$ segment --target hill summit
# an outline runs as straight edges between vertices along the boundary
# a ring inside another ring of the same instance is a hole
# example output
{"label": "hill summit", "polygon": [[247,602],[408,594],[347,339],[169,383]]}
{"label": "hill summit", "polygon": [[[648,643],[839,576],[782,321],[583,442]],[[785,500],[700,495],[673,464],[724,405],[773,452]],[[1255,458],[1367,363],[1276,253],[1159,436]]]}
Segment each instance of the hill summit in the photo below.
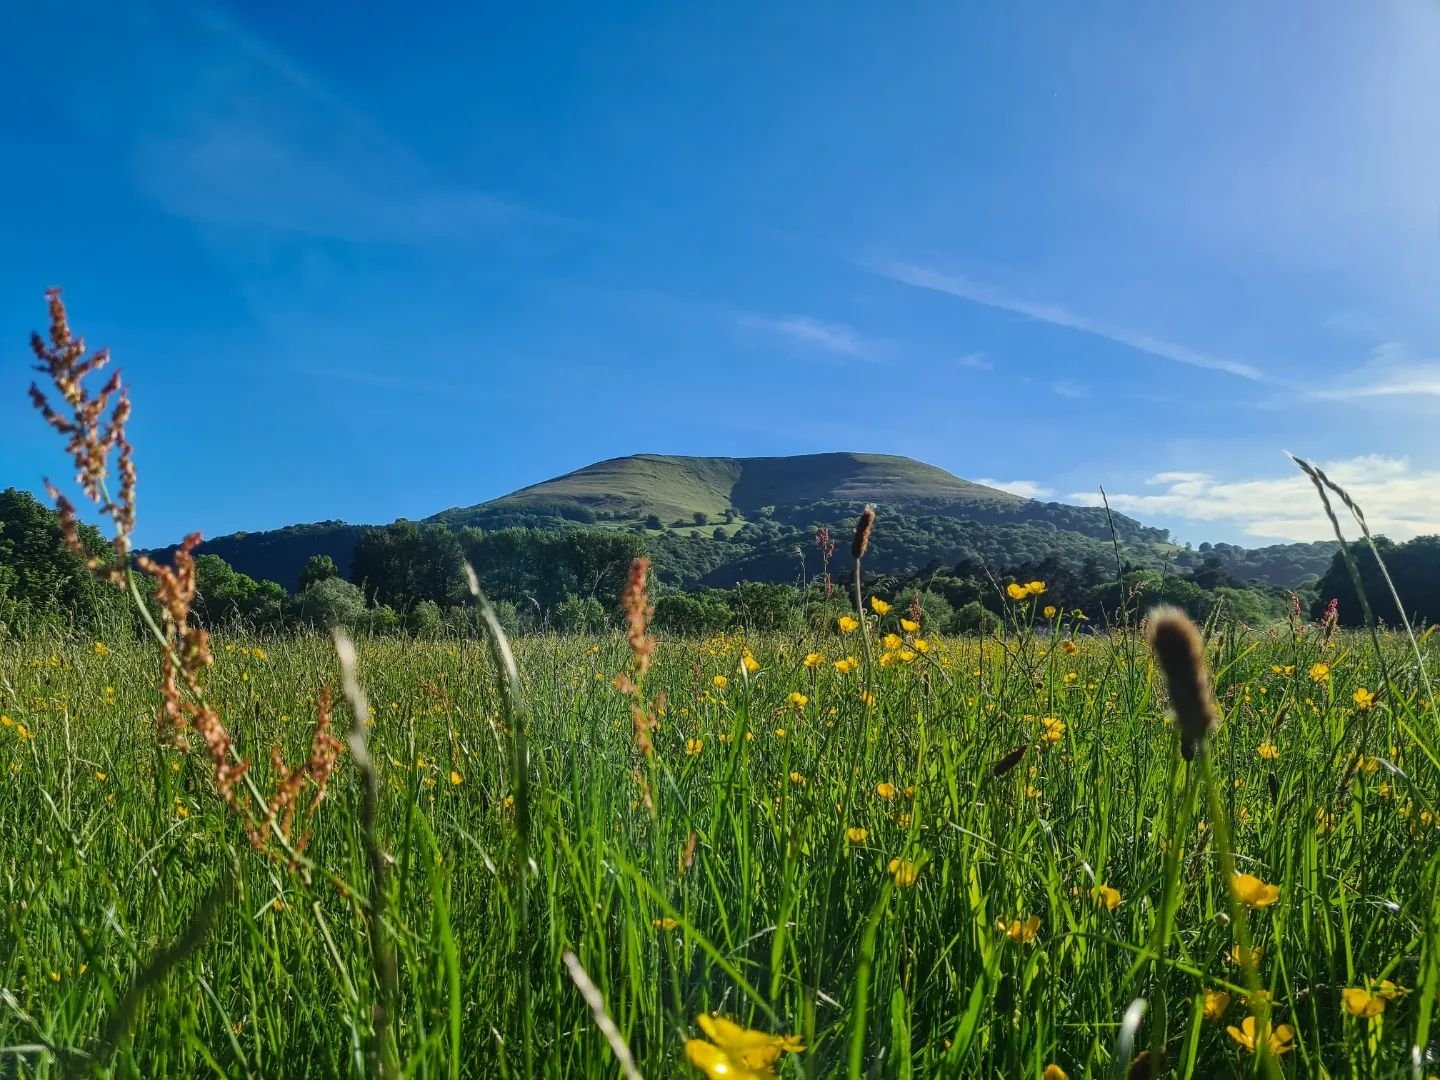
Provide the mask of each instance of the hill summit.
{"label": "hill summit", "polygon": [[666,524],[770,516],[792,508],[817,504],[876,504],[895,509],[922,509],[941,506],[984,505],[1016,505],[1027,501],[1004,491],[966,481],[940,468],[903,456],[839,452],[775,457],[702,457],[641,454],[602,461],[476,506],[447,510],[427,520],[458,526],[483,525],[515,516],[626,524],[657,516]]}

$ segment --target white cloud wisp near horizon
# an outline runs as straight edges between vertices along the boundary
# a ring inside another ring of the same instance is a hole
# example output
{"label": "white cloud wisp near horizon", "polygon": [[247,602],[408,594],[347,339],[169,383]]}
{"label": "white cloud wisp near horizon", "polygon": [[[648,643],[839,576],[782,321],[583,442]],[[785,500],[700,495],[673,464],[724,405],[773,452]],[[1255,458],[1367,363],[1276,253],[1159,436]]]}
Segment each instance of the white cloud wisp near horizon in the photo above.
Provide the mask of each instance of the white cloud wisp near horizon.
{"label": "white cloud wisp near horizon", "polygon": [[[1244,480],[1223,480],[1203,471],[1158,473],[1145,481],[1151,492],[1107,494],[1113,508],[1148,519],[1159,517],[1201,523],[1223,523],[1236,526],[1248,536],[1273,542],[1299,542],[1331,539],[1334,535],[1311,482],[1296,469],[1293,474]],[[1373,454],[1320,464],[1332,480],[1348,491],[1361,507],[1372,532],[1400,540],[1440,532],[1440,470],[1413,467],[1408,459]],[[1101,505],[1100,495],[1094,492],[1071,493],[1068,501],[1083,505]],[[1347,529],[1347,536],[1359,534],[1358,527]]]}

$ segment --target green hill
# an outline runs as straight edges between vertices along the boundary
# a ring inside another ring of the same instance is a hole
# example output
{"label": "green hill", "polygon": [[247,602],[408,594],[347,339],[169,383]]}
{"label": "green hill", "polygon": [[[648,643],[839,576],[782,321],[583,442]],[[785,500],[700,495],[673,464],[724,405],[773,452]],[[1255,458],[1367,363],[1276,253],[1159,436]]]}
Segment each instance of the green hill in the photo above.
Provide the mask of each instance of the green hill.
{"label": "green hill", "polygon": [[1014,505],[1027,501],[1006,492],[965,481],[937,467],[904,457],[853,453],[828,453],[785,457],[730,458],[641,455],[606,460],[479,505],[448,510],[428,519],[454,526],[489,525],[506,518],[556,518],[573,521],[630,524],[656,515],[665,523],[693,524],[697,513],[712,521],[770,515],[785,509],[820,503],[875,504],[896,508],[967,504]]}
{"label": "green hill", "polygon": [[[603,461],[481,504],[444,510],[424,522],[457,530],[604,528],[641,533],[661,579],[673,586],[731,585],[740,580],[789,581],[818,569],[815,529],[829,527],[843,560],[855,514],[866,504],[876,504],[882,520],[868,564],[875,572],[903,574],[971,558],[992,567],[1050,564],[1075,568],[1113,566],[1112,525],[1126,561],[1138,567],[1193,567],[1210,560],[1237,578],[1290,586],[1325,571],[1332,548],[1322,545],[1286,545],[1255,551],[1221,544],[1199,553],[1176,548],[1166,531],[1096,508],[1035,501],[962,479],[940,468],[907,457],[852,453],[830,453],[783,457],[688,457],[645,454]],[[206,541],[201,550],[219,555],[239,571],[293,588],[309,555],[329,555],[345,574],[365,526],[329,521],[260,532],[238,533]]]}

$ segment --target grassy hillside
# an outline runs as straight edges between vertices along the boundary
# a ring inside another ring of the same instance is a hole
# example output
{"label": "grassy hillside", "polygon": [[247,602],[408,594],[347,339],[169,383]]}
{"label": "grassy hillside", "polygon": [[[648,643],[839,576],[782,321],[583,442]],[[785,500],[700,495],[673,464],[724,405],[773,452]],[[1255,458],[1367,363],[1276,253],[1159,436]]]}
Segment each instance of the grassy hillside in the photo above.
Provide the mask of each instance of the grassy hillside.
{"label": "grassy hillside", "polygon": [[783,457],[726,458],[640,455],[603,461],[477,506],[450,509],[429,519],[452,525],[485,524],[518,514],[583,521],[631,523],[655,514],[664,521],[692,523],[697,512],[716,522],[724,519],[727,511],[746,519],[759,515],[766,506],[782,509],[825,502],[855,504],[872,502],[887,508],[950,504],[1016,505],[1026,501],[1006,492],[965,481],[937,467],[905,457],[848,453],[830,453]]}
{"label": "grassy hillside", "polygon": [[[784,457],[692,457],[640,455],[603,461],[481,504],[447,510],[426,520],[454,529],[617,527],[643,532],[661,579],[672,585],[731,584],[740,580],[793,581],[803,560],[816,561],[814,529],[828,526],[843,548],[857,508],[874,502],[887,522],[884,542],[871,554],[872,569],[903,574],[934,563],[975,557],[994,567],[1037,563],[1048,557],[1070,566],[1112,562],[1111,527],[1116,529],[1127,559],[1135,565],[1193,567],[1211,556],[1237,578],[1290,586],[1323,573],[1334,545],[1286,545],[1252,551],[1222,544],[1207,552],[1183,552],[1170,543],[1166,532],[1096,508],[1039,502],[971,482],[914,459],[889,455],[831,453]],[[365,526],[330,521],[263,532],[232,534],[207,541],[201,550],[217,554],[241,572],[295,589],[300,569],[310,555],[330,555],[345,574]]]}

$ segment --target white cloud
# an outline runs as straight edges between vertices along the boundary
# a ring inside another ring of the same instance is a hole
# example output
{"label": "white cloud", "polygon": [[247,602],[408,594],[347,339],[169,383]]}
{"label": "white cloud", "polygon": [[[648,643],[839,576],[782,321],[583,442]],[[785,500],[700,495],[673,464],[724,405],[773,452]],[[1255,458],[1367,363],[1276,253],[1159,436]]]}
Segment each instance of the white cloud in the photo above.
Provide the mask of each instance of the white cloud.
{"label": "white cloud", "polygon": [[1401,399],[1400,403],[1414,399],[1440,397],[1440,360],[1419,357],[1404,343],[1391,341],[1376,347],[1365,364],[1344,376],[1331,386],[1310,391],[1309,396],[1321,400],[1342,401],[1371,400],[1379,404],[1389,399]]}
{"label": "white cloud", "polygon": [[1089,388],[1075,380],[1063,379],[1050,384],[1050,388],[1052,392],[1059,396],[1074,399],[1089,397]]}
{"label": "white cloud", "polygon": [[739,316],[738,323],[743,330],[759,333],[776,338],[789,345],[853,358],[874,359],[884,351],[885,343],[866,338],[854,328],[844,324],[827,322],[803,315],[788,315],[780,317],[769,317],[746,313]]}
{"label": "white cloud", "polygon": [[981,352],[973,352],[957,358],[955,362],[958,366],[981,370],[993,370],[994,366]]}
{"label": "white cloud", "polygon": [[1034,301],[1010,295],[998,288],[958,276],[947,275],[921,266],[903,263],[882,263],[871,267],[879,274],[904,284],[945,294],[973,303],[1014,313],[1042,322],[1102,338],[1152,356],[1196,367],[1220,371],[1253,381],[1268,382],[1273,380],[1252,365],[1211,356],[1186,346],[1080,315],[1061,306]]}
{"label": "white cloud", "polygon": [[[1157,490],[1143,493],[1108,493],[1111,507],[1146,519],[1160,517],[1200,522],[1223,522],[1238,525],[1247,535],[1272,541],[1309,541],[1333,538],[1333,533],[1312,483],[1297,470],[1288,474],[1245,480],[1223,480],[1204,472],[1162,472],[1147,479],[1146,485]],[[1333,481],[1350,493],[1364,512],[1371,531],[1399,539],[1440,532],[1440,470],[1414,467],[1407,458],[1367,455],[1320,465]],[[1101,505],[1099,493],[1081,492],[1070,495],[1068,500],[1084,505]],[[1349,537],[1359,534],[1342,506],[1336,508]]]}
{"label": "white cloud", "polygon": [[1047,499],[1055,494],[1054,489],[1042,485],[1036,481],[1022,479],[1005,481],[988,478],[974,480],[975,483],[1005,491],[1024,498],[1039,499]]}

